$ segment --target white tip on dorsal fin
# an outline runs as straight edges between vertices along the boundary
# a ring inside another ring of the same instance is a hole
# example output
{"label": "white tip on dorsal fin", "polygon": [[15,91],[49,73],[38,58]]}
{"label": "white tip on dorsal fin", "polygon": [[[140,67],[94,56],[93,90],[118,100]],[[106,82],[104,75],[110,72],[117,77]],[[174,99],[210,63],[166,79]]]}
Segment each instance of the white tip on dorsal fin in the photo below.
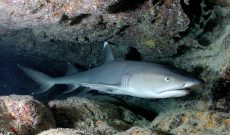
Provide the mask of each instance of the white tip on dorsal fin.
{"label": "white tip on dorsal fin", "polygon": [[68,63],[68,66],[67,71],[65,75],[68,75],[73,74],[79,72],[79,70],[72,64]]}
{"label": "white tip on dorsal fin", "polygon": [[103,50],[104,56],[104,60],[105,62],[104,63],[110,62],[115,60],[114,59],[111,48],[108,42],[105,41],[104,44]]}

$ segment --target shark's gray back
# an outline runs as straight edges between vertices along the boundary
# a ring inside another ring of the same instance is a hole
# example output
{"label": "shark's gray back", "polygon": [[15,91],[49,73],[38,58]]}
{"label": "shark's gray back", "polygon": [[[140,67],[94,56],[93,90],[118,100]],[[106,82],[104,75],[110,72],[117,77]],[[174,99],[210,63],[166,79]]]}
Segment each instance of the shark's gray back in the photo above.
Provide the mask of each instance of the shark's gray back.
{"label": "shark's gray back", "polygon": [[132,61],[112,61],[114,62],[107,63],[98,67],[94,68],[91,69],[84,72],[80,72],[80,73],[73,75],[76,76],[78,81],[81,82],[92,83],[101,84],[99,83],[108,84],[120,84],[123,76],[127,75],[128,74],[129,74],[131,78],[134,75],[139,72],[145,73],[147,74],[151,72],[155,72],[155,74],[162,74],[162,72],[166,72],[167,70],[167,68],[165,68],[165,71],[163,70],[161,65],[148,63],[144,62]]}
{"label": "shark's gray back", "polygon": [[112,62],[101,65],[101,66],[90,69],[84,72],[81,72],[75,75],[78,78],[79,82],[91,83],[96,84],[112,84],[110,85],[120,84],[122,75],[123,75],[126,70],[125,71],[126,67],[127,69],[128,63],[124,61],[118,62],[114,61],[116,62]]}

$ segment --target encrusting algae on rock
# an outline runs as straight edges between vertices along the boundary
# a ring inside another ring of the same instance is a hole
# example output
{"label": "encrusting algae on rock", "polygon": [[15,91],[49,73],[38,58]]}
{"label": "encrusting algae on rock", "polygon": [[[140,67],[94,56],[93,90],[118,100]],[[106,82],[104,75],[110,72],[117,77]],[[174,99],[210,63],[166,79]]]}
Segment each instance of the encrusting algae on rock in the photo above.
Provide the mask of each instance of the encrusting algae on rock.
{"label": "encrusting algae on rock", "polygon": [[38,133],[44,130],[46,130],[50,128],[54,128],[56,127],[54,118],[52,114],[49,109],[44,106],[43,104],[36,100],[31,96],[30,96],[9,95],[11,96],[0,96],[0,101],[1,105],[0,108],[1,112],[0,117],[0,133],[4,134],[9,134],[9,133],[17,135],[33,135]]}
{"label": "encrusting algae on rock", "polygon": [[230,118],[229,114],[228,113],[224,113],[211,111],[198,111],[194,112],[193,110],[183,110],[173,109],[175,110],[171,110],[168,112],[160,114],[151,124],[153,128],[162,130],[169,133],[181,135],[184,134],[193,134],[197,135],[204,134],[226,134],[230,132],[229,126]]}
{"label": "encrusting algae on rock", "polygon": [[170,135],[168,133],[164,132],[151,129],[147,128],[133,127],[128,130],[127,131],[116,134],[117,135]]}
{"label": "encrusting algae on rock", "polygon": [[156,45],[155,40],[151,39],[146,39],[145,41],[144,39],[144,44],[149,47],[152,48],[154,48]]}

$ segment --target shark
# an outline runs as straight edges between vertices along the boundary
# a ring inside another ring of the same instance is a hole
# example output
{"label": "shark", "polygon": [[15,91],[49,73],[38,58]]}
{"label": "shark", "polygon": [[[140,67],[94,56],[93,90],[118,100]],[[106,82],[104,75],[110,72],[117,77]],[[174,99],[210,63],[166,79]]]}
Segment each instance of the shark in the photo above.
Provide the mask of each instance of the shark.
{"label": "shark", "polygon": [[88,88],[88,91],[92,90],[96,90],[100,92],[105,93],[119,95],[125,95],[137,97],[142,98],[152,99],[159,98],[165,98],[180,97],[185,96],[190,93],[191,89],[204,84],[203,80],[184,70],[173,67],[160,64],[153,63],[141,61],[120,60],[120,61],[115,60],[112,52],[110,44],[108,42],[104,42],[103,50],[104,58],[104,64],[100,66],[84,71],[81,71],[71,64],[68,64],[68,69],[65,75],[61,77],[54,78],[49,76],[44,73],[31,69],[21,65],[17,65],[25,74],[31,78],[41,86],[39,90],[32,94],[41,94],[46,92],[52,87],[56,84],[63,84],[67,85],[67,89],[62,93],[66,94],[71,92],[75,90],[80,87],[84,87]]}

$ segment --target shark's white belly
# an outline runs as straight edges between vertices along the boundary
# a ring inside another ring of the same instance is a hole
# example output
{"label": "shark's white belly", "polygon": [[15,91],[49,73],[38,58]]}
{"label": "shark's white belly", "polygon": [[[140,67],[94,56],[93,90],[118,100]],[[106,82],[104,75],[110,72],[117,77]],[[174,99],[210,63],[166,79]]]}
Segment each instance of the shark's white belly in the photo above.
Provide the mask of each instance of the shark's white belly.
{"label": "shark's white belly", "polygon": [[184,96],[190,93],[189,92],[188,90],[172,90],[159,93],[155,92],[153,91],[155,90],[140,90],[129,88],[120,88],[116,89],[104,89],[103,91],[106,93],[120,95],[127,95],[136,97],[145,98],[153,99],[156,98],[161,98],[178,97]]}

